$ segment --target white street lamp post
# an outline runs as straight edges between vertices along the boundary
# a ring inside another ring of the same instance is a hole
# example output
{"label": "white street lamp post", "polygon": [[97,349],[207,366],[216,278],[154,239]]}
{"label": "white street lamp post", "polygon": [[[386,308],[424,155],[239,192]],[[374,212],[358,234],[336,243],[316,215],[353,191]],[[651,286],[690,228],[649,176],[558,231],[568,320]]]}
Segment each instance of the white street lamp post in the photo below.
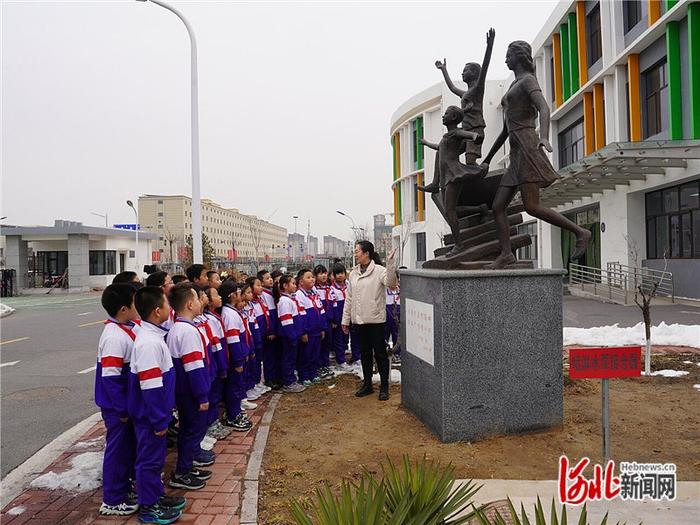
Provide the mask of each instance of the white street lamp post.
{"label": "white street lamp post", "polygon": [[108,213],[102,214],[95,212],[91,212],[93,215],[101,217],[105,219],[105,227],[109,227],[108,224]]}
{"label": "white street lamp post", "polygon": [[[127,200],[126,203],[129,207],[131,207],[135,214],[136,219],[135,238],[136,243],[135,252],[135,257],[136,273],[140,275],[139,266],[139,221],[138,212],[136,208],[131,200]],[[123,267],[121,271],[124,271]]]}
{"label": "white street lamp post", "polygon": [[[340,210],[336,210],[336,213],[343,216],[347,218],[351,221],[353,234],[356,237],[357,235],[357,229],[354,222],[353,218],[348,215]],[[353,245],[352,250],[353,266],[355,266],[356,262],[354,249]],[[357,240],[356,238],[353,241],[353,242]]]}
{"label": "white street lamp post", "polygon": [[199,152],[198,94],[197,46],[194,31],[185,17],[175,8],[160,0],[137,0],[141,1],[150,1],[172,12],[184,23],[190,39],[191,63],[191,165],[192,187],[192,228],[193,250],[193,263],[203,263],[201,202],[200,187]]}

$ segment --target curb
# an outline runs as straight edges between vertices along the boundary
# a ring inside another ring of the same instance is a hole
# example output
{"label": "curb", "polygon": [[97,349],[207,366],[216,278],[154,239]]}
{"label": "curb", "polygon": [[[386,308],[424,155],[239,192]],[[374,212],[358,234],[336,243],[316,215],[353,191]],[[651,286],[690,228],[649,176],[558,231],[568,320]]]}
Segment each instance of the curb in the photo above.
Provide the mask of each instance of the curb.
{"label": "curb", "polygon": [[244,483],[242,496],[240,520],[240,525],[257,525],[258,509],[259,479],[263,456],[269,434],[271,420],[277,405],[283,394],[277,393],[272,398],[261,420],[260,425],[257,431],[251,455],[249,457],[245,475],[243,481]]}
{"label": "curb", "polygon": [[101,420],[101,413],[97,412],[67,430],[43,447],[23,463],[7,474],[0,484],[1,489],[0,504],[0,509],[4,510],[7,505],[26,488],[32,478],[40,474],[68,448],[95,424]]}

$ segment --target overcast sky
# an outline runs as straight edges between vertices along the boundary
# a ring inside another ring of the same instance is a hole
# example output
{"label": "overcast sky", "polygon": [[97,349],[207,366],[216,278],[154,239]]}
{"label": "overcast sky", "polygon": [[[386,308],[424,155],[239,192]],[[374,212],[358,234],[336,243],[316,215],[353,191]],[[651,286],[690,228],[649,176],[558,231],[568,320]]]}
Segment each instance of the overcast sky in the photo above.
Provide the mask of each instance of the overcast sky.
{"label": "overcast sky", "polygon": [[[390,3],[187,2],[173,1],[194,26],[199,46],[201,177],[201,196],[293,229],[292,215],[300,216],[300,231],[310,218],[312,235],[349,238],[349,221],[334,212],[342,208],[359,224],[371,224],[373,214],[392,211],[389,117],[406,99],[442,79],[433,62],[446,56],[452,78],[458,78],[465,61],[482,61],[488,27],[496,28],[496,40],[489,78],[504,78],[508,73],[503,61],[508,41],[533,39],[555,6],[553,1],[528,2]],[[133,1],[13,2],[2,0],[2,211],[6,224],[52,224],[56,217],[100,226],[104,221],[90,212],[109,213],[110,223],[133,222],[133,214],[124,202],[143,193],[190,194],[189,44],[183,24],[171,13],[154,4]]]}

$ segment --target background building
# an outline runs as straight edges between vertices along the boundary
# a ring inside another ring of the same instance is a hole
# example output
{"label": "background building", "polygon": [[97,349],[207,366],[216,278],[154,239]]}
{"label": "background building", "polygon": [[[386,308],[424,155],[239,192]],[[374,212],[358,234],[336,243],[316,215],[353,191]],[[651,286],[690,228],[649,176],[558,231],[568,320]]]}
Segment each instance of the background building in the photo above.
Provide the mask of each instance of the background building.
{"label": "background building", "polygon": [[[689,1],[568,1],[559,3],[532,43],[537,78],[551,107],[550,141],[554,149],[551,160],[563,179],[541,192],[542,203],[563,213],[593,233],[586,253],[577,261],[569,260],[574,244],[569,233],[530,217],[518,228],[533,235],[533,246],[518,252],[521,258],[536,259],[540,268],[567,268],[572,262],[604,270],[614,263],[635,267],[664,268],[673,272],[676,296],[700,297],[700,155],[700,3]],[[447,227],[432,203],[414,188],[433,172],[434,153],[417,145],[420,136],[437,143],[444,132],[439,118],[446,107],[459,101],[443,84],[437,84],[408,100],[393,114],[390,133],[394,156],[393,190],[396,219],[393,235],[395,244],[404,246],[403,265],[418,266],[439,246]],[[486,136],[482,151],[486,154],[502,123],[500,100],[513,78],[487,82],[484,104]],[[508,146],[491,162],[492,169],[508,166]]]}
{"label": "background building", "polygon": [[[243,214],[237,209],[223,207],[211,200],[202,199],[202,232],[208,239],[216,258],[224,260],[244,260],[256,258],[261,261],[280,260],[286,258],[287,229],[254,216]],[[185,258],[187,238],[192,235],[192,205],[191,198],[181,195],[148,195],[140,196],[138,201],[139,219],[142,229],[157,234],[154,248],[159,254],[159,262],[179,262]]]}
{"label": "background building", "polygon": [[69,291],[87,291],[95,288],[102,289],[112,282],[115,275],[123,271],[134,271],[144,277],[143,266],[152,264],[152,243],[157,235],[140,231],[138,249],[136,249],[135,231],[111,228],[85,226],[80,222],[56,220],[54,226],[18,226],[0,225],[0,234],[4,238],[5,250],[5,267],[16,271],[16,288],[42,287],[47,279],[60,276],[67,270]]}
{"label": "background building", "polygon": [[348,246],[347,242],[333,236],[327,235],[323,237],[323,255],[330,257],[338,257],[340,258],[345,257],[348,251]]}
{"label": "background building", "polygon": [[305,236],[302,234],[296,233],[292,233],[288,235],[288,257],[294,260],[298,260],[304,257],[307,253],[308,249]]}
{"label": "background building", "polygon": [[392,246],[392,234],[393,224],[387,224],[387,214],[378,214],[373,216],[373,243],[377,252],[381,254],[384,261],[387,255],[391,250]]}

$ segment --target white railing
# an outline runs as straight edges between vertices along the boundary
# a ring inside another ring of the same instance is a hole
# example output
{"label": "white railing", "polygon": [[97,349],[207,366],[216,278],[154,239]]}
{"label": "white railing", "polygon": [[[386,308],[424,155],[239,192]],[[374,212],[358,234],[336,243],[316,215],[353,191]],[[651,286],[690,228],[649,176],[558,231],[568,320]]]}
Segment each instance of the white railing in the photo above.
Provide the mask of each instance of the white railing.
{"label": "white railing", "polygon": [[602,298],[606,298],[613,302],[624,304],[629,304],[633,302],[635,292],[639,286],[646,292],[651,291],[654,285],[658,283],[656,295],[670,297],[674,301],[674,295],[673,276],[671,272],[642,268],[631,267],[617,263],[608,263],[606,270],[572,263],[569,267],[569,289],[575,288]]}

